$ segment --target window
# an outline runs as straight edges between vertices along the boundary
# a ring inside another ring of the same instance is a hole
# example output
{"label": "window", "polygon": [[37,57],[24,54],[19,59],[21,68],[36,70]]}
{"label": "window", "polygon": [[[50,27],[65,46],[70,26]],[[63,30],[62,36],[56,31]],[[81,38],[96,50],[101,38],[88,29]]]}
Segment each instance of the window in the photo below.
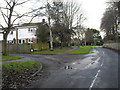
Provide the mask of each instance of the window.
{"label": "window", "polygon": [[35,32],[36,28],[28,28],[28,32]]}
{"label": "window", "polygon": [[10,33],[12,36],[13,32],[13,31],[11,31]]}
{"label": "window", "polygon": [[30,32],[30,28],[28,28],[28,32]]}
{"label": "window", "polygon": [[25,43],[25,40],[23,40],[23,43]]}
{"label": "window", "polygon": [[21,44],[21,40],[19,40],[20,45]]}

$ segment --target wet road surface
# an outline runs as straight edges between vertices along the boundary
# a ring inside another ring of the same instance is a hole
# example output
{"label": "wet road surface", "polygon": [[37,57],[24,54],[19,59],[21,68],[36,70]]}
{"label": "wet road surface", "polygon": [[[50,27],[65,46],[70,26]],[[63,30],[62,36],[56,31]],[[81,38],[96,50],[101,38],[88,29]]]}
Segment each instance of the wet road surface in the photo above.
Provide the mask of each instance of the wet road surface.
{"label": "wet road surface", "polygon": [[111,50],[100,47],[94,47],[89,54],[71,55],[48,55],[26,54],[20,55],[30,59],[37,60],[43,63],[43,69],[37,77],[31,84],[26,87],[27,88],[89,88],[89,90],[90,90],[93,88],[118,88],[118,53]]}

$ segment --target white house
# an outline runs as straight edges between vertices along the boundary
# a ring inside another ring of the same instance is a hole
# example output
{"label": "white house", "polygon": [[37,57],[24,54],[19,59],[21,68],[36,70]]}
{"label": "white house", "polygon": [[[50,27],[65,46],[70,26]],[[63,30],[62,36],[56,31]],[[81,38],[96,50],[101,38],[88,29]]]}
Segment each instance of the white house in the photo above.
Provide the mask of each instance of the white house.
{"label": "white house", "polygon": [[[15,29],[11,30],[9,34],[7,39],[8,41],[8,43],[13,43],[17,42],[18,44],[29,43],[35,43],[36,42],[36,38],[35,33],[36,35],[36,30],[37,30],[39,25],[45,25],[45,20],[43,19],[41,23],[26,23],[19,26],[15,27]],[[3,36],[4,35],[0,34],[0,41],[3,40]]]}

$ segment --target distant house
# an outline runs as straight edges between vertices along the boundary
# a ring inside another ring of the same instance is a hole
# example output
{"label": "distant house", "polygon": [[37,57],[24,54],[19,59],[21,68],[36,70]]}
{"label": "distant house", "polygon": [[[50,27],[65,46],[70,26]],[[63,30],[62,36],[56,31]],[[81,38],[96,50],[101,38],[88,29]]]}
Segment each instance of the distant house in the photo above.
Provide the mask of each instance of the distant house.
{"label": "distant house", "polygon": [[[13,28],[15,29],[11,30],[9,34],[7,39],[8,41],[6,42],[11,43],[15,43],[19,44],[28,43],[36,43],[37,42],[35,34],[36,34],[36,30],[38,29],[39,25],[44,25],[42,26],[47,25],[44,19],[43,18],[42,22],[38,23],[25,23],[19,26]],[[3,40],[3,36],[4,35],[0,34],[0,40]]]}

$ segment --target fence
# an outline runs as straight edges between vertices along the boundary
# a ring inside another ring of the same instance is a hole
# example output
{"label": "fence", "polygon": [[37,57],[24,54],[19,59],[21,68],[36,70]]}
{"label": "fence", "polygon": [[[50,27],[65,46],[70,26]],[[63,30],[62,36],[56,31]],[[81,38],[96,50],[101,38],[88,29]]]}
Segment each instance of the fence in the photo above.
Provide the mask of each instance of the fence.
{"label": "fence", "polygon": [[[7,44],[7,52],[10,53],[31,53],[33,49],[34,50],[40,50],[49,49],[49,44],[47,43],[39,43],[37,44]],[[2,42],[0,42],[0,53],[2,53],[3,49],[2,51],[2,46],[3,46]]]}
{"label": "fence", "polygon": [[7,44],[7,52],[10,53],[31,53],[31,45],[27,45],[15,44]]}
{"label": "fence", "polygon": [[103,45],[103,47],[112,48],[110,49],[120,50],[120,43],[107,43]]}

